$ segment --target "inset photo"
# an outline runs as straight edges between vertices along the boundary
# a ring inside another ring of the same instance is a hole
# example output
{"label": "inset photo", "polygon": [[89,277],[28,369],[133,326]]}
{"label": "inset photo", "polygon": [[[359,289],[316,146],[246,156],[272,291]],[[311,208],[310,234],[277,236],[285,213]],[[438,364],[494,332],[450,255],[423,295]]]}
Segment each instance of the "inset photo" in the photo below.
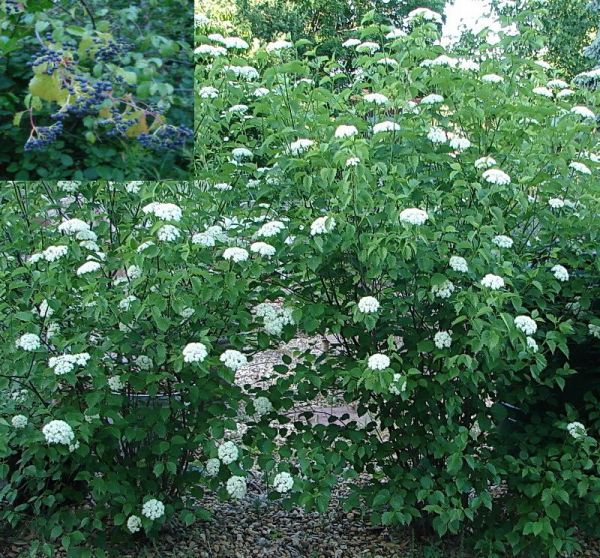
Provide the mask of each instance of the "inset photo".
{"label": "inset photo", "polygon": [[193,4],[187,0],[0,0],[0,179],[137,180],[188,177],[193,152],[192,129],[194,107],[193,92]]}

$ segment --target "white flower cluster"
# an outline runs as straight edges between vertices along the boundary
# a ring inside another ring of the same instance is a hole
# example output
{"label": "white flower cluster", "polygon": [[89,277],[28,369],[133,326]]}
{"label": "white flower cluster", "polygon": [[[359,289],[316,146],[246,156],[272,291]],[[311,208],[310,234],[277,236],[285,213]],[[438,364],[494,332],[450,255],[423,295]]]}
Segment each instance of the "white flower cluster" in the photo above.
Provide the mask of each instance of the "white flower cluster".
{"label": "white flower cluster", "polygon": [[598,339],[600,339],[600,325],[592,324],[588,324],[588,333],[592,336]]}
{"label": "white flower cluster", "polygon": [[133,515],[128,518],[127,522],[127,526],[128,530],[132,533],[135,533],[140,531],[142,526],[142,522],[140,517],[135,515]]}
{"label": "white flower cluster", "polygon": [[554,277],[558,280],[562,282],[565,282],[569,280],[569,273],[567,269],[563,266],[557,264],[552,267],[551,270],[554,275]]}
{"label": "white flower cluster", "polygon": [[70,425],[64,421],[60,420],[53,420],[43,426],[42,431],[48,444],[54,444],[71,445],[75,438],[75,435]]}
{"label": "white flower cluster", "polygon": [[346,138],[351,137],[359,133],[356,127],[351,125],[339,125],[336,129],[334,135],[337,138]]}
{"label": "white flower cluster", "polygon": [[582,174],[589,175],[591,174],[591,171],[588,166],[580,162],[574,161],[569,164],[570,168],[577,172]]}
{"label": "white flower cluster", "polygon": [[270,221],[263,224],[256,233],[256,237],[261,238],[269,238],[277,235],[286,228],[285,224],[281,221],[275,220],[274,221]]}
{"label": "white flower cluster", "polygon": [[205,86],[201,88],[200,89],[198,93],[200,97],[205,99],[212,98],[217,98],[219,94],[219,90],[216,88],[212,86]]}
{"label": "white flower cluster", "polygon": [[537,324],[533,319],[525,315],[521,315],[514,318],[514,322],[517,329],[518,329],[527,335],[533,335],[537,330]]}
{"label": "white flower cluster", "polygon": [[406,20],[410,23],[420,20],[427,22],[432,22],[440,25],[444,22],[442,16],[438,13],[427,8],[421,7],[412,10],[407,16]]}
{"label": "white flower cluster", "polygon": [[207,228],[206,231],[199,233],[195,233],[192,237],[192,244],[198,244],[205,247],[214,247],[217,241],[221,241],[225,239],[226,236],[223,231],[222,227],[215,225]]}
{"label": "white flower cluster", "polygon": [[449,262],[449,266],[455,271],[463,273],[468,273],[468,266],[467,262],[464,257],[456,256],[451,256]]}
{"label": "white flower cluster", "polygon": [[220,461],[217,457],[208,459],[204,468],[205,474],[210,477],[214,477],[218,475],[220,468]]}
{"label": "white flower cluster", "polygon": [[76,270],[76,275],[80,276],[97,271],[101,268],[101,263],[94,261],[88,261],[83,264]]}
{"label": "white flower cluster", "polygon": [[30,263],[35,263],[42,258],[48,262],[53,262],[65,256],[68,252],[68,247],[63,245],[57,246],[49,246],[39,255],[36,254],[30,257]]}
{"label": "white flower cluster", "polygon": [[398,131],[401,129],[400,125],[392,121],[384,121],[373,125],[372,130],[374,135],[376,134],[388,132]]}
{"label": "white flower cluster", "polygon": [[41,341],[38,335],[31,333],[25,333],[18,338],[15,343],[16,347],[24,350],[25,351],[31,352],[35,351],[41,347]]}
{"label": "white flower cluster", "polygon": [[401,212],[399,217],[401,222],[406,223],[413,225],[423,225],[428,219],[428,214],[423,210],[416,208],[409,208],[405,209]]}
{"label": "white flower cluster", "polygon": [[175,226],[168,224],[161,227],[157,232],[157,237],[160,241],[167,242],[173,242],[177,240],[181,235],[180,229]]}
{"label": "white flower cluster", "polygon": [[119,392],[123,389],[124,385],[119,375],[113,375],[108,378],[107,382],[110,389],[114,392]]}
{"label": "white flower cluster", "polygon": [[208,353],[206,346],[203,344],[198,342],[194,342],[186,345],[183,350],[183,354],[184,362],[189,363],[198,363],[203,361],[207,357]]}
{"label": "white flower cluster", "polygon": [[477,170],[481,170],[490,168],[496,165],[497,163],[495,159],[489,156],[485,156],[487,157],[482,157],[476,160],[474,164],[474,165]]}
{"label": "white flower cluster", "polygon": [[439,349],[449,348],[451,346],[452,342],[451,332],[445,331],[438,331],[434,337],[434,342],[435,346]]}
{"label": "white flower cluster", "polygon": [[441,144],[446,142],[448,138],[446,132],[441,128],[434,126],[432,126],[429,130],[427,137],[432,143],[437,144]]}
{"label": "white flower cluster", "polygon": [[85,366],[90,359],[90,355],[86,352],[85,353],[71,354],[65,354],[50,358],[48,362],[48,366],[53,369],[54,373],[57,375],[63,375],[72,372],[75,366]]}
{"label": "white flower cluster", "polygon": [[287,472],[281,472],[276,474],[273,480],[273,487],[276,492],[280,493],[284,493],[288,492],[292,489],[294,482],[292,475]]}
{"label": "white flower cluster", "polygon": [[369,369],[376,371],[377,370],[384,370],[389,368],[391,362],[388,356],[380,353],[377,353],[369,356],[367,365]]}
{"label": "white flower cluster", "polygon": [[79,219],[75,218],[63,221],[58,227],[58,231],[69,235],[73,235],[82,232],[86,232],[90,230],[90,226],[85,222]]}
{"label": "white flower cluster", "polygon": [[137,356],[134,362],[141,370],[148,370],[152,369],[153,365],[153,362],[151,358],[145,355],[141,355]]}
{"label": "white flower cluster", "polygon": [[432,285],[431,292],[433,296],[438,298],[445,299],[449,298],[453,293],[455,289],[454,285],[449,279],[440,284]]}
{"label": "white flower cluster", "polygon": [[237,263],[242,262],[248,260],[249,254],[247,250],[243,248],[235,247],[232,247],[225,249],[222,256],[225,260],[230,261]]}
{"label": "white flower cluster", "polygon": [[294,323],[292,316],[292,308],[265,302],[256,306],[254,310],[256,316],[263,318],[264,330],[268,335],[280,335],[285,325],[292,324]]}
{"label": "white flower cluster", "polygon": [[11,421],[12,425],[15,429],[22,429],[26,427],[28,423],[28,419],[26,416],[22,415],[19,414],[12,417]]}
{"label": "white flower cluster", "polygon": [[388,97],[382,94],[376,93],[370,93],[363,96],[364,102],[373,103],[377,105],[384,105],[388,103],[389,101]]}
{"label": "white flower cluster", "polygon": [[578,422],[570,422],[566,427],[567,431],[573,438],[578,439],[587,436],[587,432],[585,427],[582,423]]}
{"label": "white flower cluster", "polygon": [[490,168],[483,173],[482,177],[489,183],[497,185],[506,185],[510,184],[511,180],[510,176],[501,170],[496,168]]}
{"label": "white flower cluster", "polygon": [[358,302],[358,308],[361,312],[366,313],[374,313],[378,311],[380,307],[380,302],[374,297],[370,296],[366,296],[361,298]]}
{"label": "white flower cluster", "polygon": [[150,499],[143,504],[141,514],[151,520],[155,520],[163,516],[165,512],[165,508],[163,503],[159,500],[155,499]]}
{"label": "white flower cluster", "polygon": [[235,371],[241,367],[247,364],[247,359],[245,355],[239,351],[235,350],[228,349],[220,355],[220,361],[228,368]]}
{"label": "white flower cluster", "polygon": [[258,71],[254,67],[250,66],[224,66],[223,70],[233,73],[236,77],[240,77],[245,80],[250,81],[258,79],[259,75]]}
{"label": "white flower cluster", "polygon": [[336,222],[334,218],[328,216],[324,216],[318,218],[314,220],[310,227],[310,235],[314,236],[331,232],[336,226]]}
{"label": "white flower cluster", "polygon": [[228,441],[218,446],[218,456],[221,461],[225,464],[230,464],[237,460],[239,456],[239,450],[233,441]]}
{"label": "white flower cluster", "polygon": [[301,154],[308,150],[310,147],[314,145],[314,141],[307,139],[298,139],[290,144],[289,151],[291,154],[296,156]]}
{"label": "white flower cluster", "polygon": [[181,208],[174,204],[168,203],[152,202],[141,209],[146,214],[151,214],[164,221],[172,221],[179,222],[182,217],[182,212]]}
{"label": "white flower cluster", "polygon": [[270,258],[276,254],[276,248],[268,243],[262,242],[256,242],[251,244],[250,251],[264,257]]}
{"label": "white flower cluster", "polygon": [[504,287],[505,285],[504,279],[502,277],[492,274],[486,274],[481,280],[481,285],[488,288],[492,290],[498,290]]}
{"label": "white flower cluster", "polygon": [[267,397],[263,396],[257,396],[253,401],[253,405],[256,413],[259,417],[265,415],[269,413],[273,410],[273,405]]}
{"label": "white flower cluster", "polygon": [[244,477],[238,476],[233,476],[228,479],[226,485],[226,489],[228,493],[232,498],[241,499],[246,495],[247,491],[246,481]]}
{"label": "white flower cluster", "polygon": [[492,240],[493,243],[499,247],[508,249],[512,247],[514,242],[513,242],[512,238],[509,237],[505,235],[496,235]]}

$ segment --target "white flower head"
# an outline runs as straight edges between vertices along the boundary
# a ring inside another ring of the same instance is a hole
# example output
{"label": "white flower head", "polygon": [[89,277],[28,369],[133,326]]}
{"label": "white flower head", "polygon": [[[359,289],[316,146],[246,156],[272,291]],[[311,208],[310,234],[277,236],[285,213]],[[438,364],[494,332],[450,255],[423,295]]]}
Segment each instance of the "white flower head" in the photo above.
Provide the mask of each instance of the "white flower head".
{"label": "white flower head", "polygon": [[292,475],[287,472],[281,472],[276,474],[273,480],[273,487],[276,492],[281,493],[285,493],[289,492],[292,488],[294,483]]}
{"label": "white flower head", "polygon": [[247,359],[245,355],[239,351],[235,350],[228,349],[220,355],[220,361],[227,367],[235,371],[241,367],[247,364]]}
{"label": "white flower head", "polygon": [[492,274],[486,274],[481,280],[481,285],[492,290],[498,290],[504,287],[505,285],[504,279],[502,277]]}
{"label": "white flower head", "polygon": [[361,312],[366,313],[375,313],[380,309],[380,304],[376,298],[371,296],[367,296],[361,298],[358,302],[358,308]]}
{"label": "white flower head", "polygon": [[495,74],[491,73],[493,74],[487,74],[481,77],[481,81],[488,83],[500,83],[504,81],[504,79],[502,76]]}
{"label": "white flower head", "polygon": [[429,130],[427,137],[432,143],[436,144],[440,144],[445,143],[448,139],[447,133],[441,128],[435,126],[431,126]]}
{"label": "white flower head", "polygon": [[216,88],[212,86],[206,86],[201,88],[200,87],[199,94],[200,98],[208,99],[211,98],[217,98],[219,94],[219,90]]}
{"label": "white flower head", "polygon": [[436,94],[430,94],[422,98],[420,104],[430,105],[442,103],[444,101],[444,97],[442,95]]}
{"label": "white flower head", "polygon": [[493,243],[499,247],[508,249],[512,247],[514,243],[513,239],[505,235],[496,235],[492,240]]}
{"label": "white flower head", "polygon": [[556,279],[562,282],[565,282],[569,280],[569,273],[567,269],[563,266],[558,264],[552,267],[551,270],[553,274]]}
{"label": "white flower head", "polygon": [[510,176],[501,170],[496,168],[490,168],[483,173],[482,177],[489,183],[497,185],[506,185],[510,184],[511,180]]}
{"label": "white flower head", "polygon": [[515,327],[527,335],[533,335],[537,330],[537,324],[533,319],[525,315],[521,315],[514,318]]}
{"label": "white flower head", "polygon": [[535,94],[549,98],[553,98],[553,92],[551,89],[541,86],[543,87],[537,87],[533,88],[532,92]]}
{"label": "white flower head", "polygon": [[380,45],[377,43],[369,41],[365,41],[356,46],[356,51],[360,53],[368,53],[372,54],[380,49]]}
{"label": "white flower head", "polygon": [[289,49],[293,47],[293,45],[291,42],[283,40],[279,40],[268,43],[266,47],[267,52],[272,53],[278,53],[283,50]]}
{"label": "white flower head", "polygon": [[564,207],[565,206],[565,202],[563,199],[559,198],[549,198],[548,203],[552,209],[559,209]]}
{"label": "white flower head", "polygon": [[113,375],[108,378],[107,382],[109,387],[111,391],[115,392],[119,392],[123,389],[124,385],[119,375]]}
{"label": "white flower head", "polygon": [[246,481],[244,477],[238,476],[233,476],[228,479],[226,485],[226,489],[229,495],[233,498],[237,499],[241,499],[245,497],[247,490]]}
{"label": "white flower head", "polygon": [[487,157],[482,157],[476,160],[474,164],[475,168],[479,170],[487,169],[496,165],[497,163],[495,159],[489,156],[485,156]]}
{"label": "white flower head", "polygon": [[68,445],[72,444],[75,438],[75,435],[70,425],[64,421],[60,420],[53,420],[43,426],[42,431],[48,444],[57,444]]}
{"label": "white flower head", "polygon": [[449,348],[451,346],[452,342],[451,332],[445,331],[438,331],[434,336],[434,342],[435,346],[439,349]]}
{"label": "white flower head", "polygon": [[83,231],[89,231],[90,227],[87,223],[79,219],[75,218],[63,221],[58,227],[59,232],[62,232],[71,235],[73,235]]}
{"label": "white flower head", "polygon": [[85,274],[92,273],[99,270],[101,267],[100,263],[95,261],[88,261],[83,264],[76,270],[76,275],[81,276]]}
{"label": "white flower head", "polygon": [[242,248],[236,247],[232,247],[225,249],[222,256],[225,260],[230,261],[237,263],[242,262],[248,260],[249,254],[247,250]]}
{"label": "white flower head", "polygon": [[253,405],[256,413],[259,417],[265,415],[269,413],[273,410],[273,405],[267,397],[263,396],[257,396],[253,401]]}
{"label": "white flower head", "polygon": [[63,245],[58,246],[50,246],[45,249],[42,254],[43,259],[49,262],[53,262],[65,256],[68,252],[68,247]]}
{"label": "white flower head", "polygon": [[171,203],[166,203],[152,202],[141,209],[146,214],[151,214],[164,221],[180,221],[182,217],[182,211],[180,207]]}
{"label": "white flower head", "polygon": [[582,106],[575,106],[571,108],[570,112],[584,119],[596,120],[596,116],[593,111],[591,111],[588,107]]}
{"label": "white flower head", "polygon": [[428,214],[423,210],[416,208],[407,208],[402,211],[399,216],[400,221],[407,224],[419,226],[424,224],[428,219]]}
{"label": "white flower head", "polygon": [[16,429],[22,429],[26,427],[28,423],[28,419],[26,416],[22,415],[16,415],[12,417],[11,422],[12,426]]}
{"label": "white flower head", "polygon": [[573,438],[578,439],[587,436],[587,432],[585,427],[582,423],[578,422],[570,422],[566,427],[567,431]]}
{"label": "white flower head", "polygon": [[467,262],[464,257],[456,256],[451,256],[449,262],[449,266],[455,271],[463,273],[468,273],[468,266]]}
{"label": "white flower head", "polygon": [[310,228],[310,232],[311,236],[314,236],[328,233],[332,231],[336,226],[336,222],[334,218],[329,216],[325,216],[317,218],[313,222]]}
{"label": "white flower head", "polygon": [[150,499],[143,504],[141,514],[151,520],[157,519],[163,516],[165,512],[165,507],[163,503],[159,500],[155,499]]}
{"label": "white flower head", "polygon": [[441,25],[443,22],[442,16],[439,13],[424,7],[420,7],[412,10],[407,16],[407,22],[412,23],[416,21],[432,22]]}
{"label": "white flower head", "polygon": [[127,523],[127,527],[128,529],[132,534],[140,531],[142,526],[142,522],[140,517],[135,515],[132,515],[128,518]]}
{"label": "white flower head", "polygon": [[276,251],[275,247],[267,243],[263,242],[256,242],[250,245],[250,251],[259,255],[265,257],[269,258],[275,255]]}
{"label": "white flower head", "polygon": [[574,161],[569,164],[570,168],[579,173],[589,175],[591,174],[591,170],[585,164],[578,162]]}
{"label": "white flower head", "polygon": [[236,461],[239,457],[239,451],[237,447],[233,441],[227,441],[220,445],[217,450],[219,459],[226,465],[230,464]]}
{"label": "white flower head", "polygon": [[300,138],[290,144],[289,151],[292,155],[298,156],[308,150],[312,146],[314,145],[314,141],[308,139],[304,139]]}
{"label": "white flower head", "polygon": [[173,225],[166,224],[161,227],[157,232],[157,238],[164,242],[173,242],[177,240],[181,235],[181,230]]}
{"label": "white flower head", "polygon": [[25,351],[31,352],[35,351],[41,347],[41,341],[39,336],[35,334],[31,333],[25,333],[16,340],[15,344],[17,348],[20,348]]}
{"label": "white flower head", "polygon": [[388,356],[380,353],[372,354],[368,359],[368,368],[375,371],[380,370],[384,370],[389,368],[391,362]]}
{"label": "white flower head", "polygon": [[390,121],[386,121],[375,124],[372,129],[374,135],[379,133],[399,131],[401,129],[400,125],[394,122]]}
{"label": "white flower head", "polygon": [[256,236],[260,238],[269,238],[277,235],[286,228],[286,225],[281,221],[274,220],[263,224],[257,232]]}
{"label": "white flower head", "polygon": [[364,102],[373,103],[377,105],[384,105],[388,103],[389,101],[388,97],[382,94],[376,93],[370,93],[363,96]]}
{"label": "white flower head", "polygon": [[198,342],[194,342],[186,345],[183,350],[183,354],[184,362],[189,363],[198,363],[204,361],[208,354],[207,347],[203,344]]}
{"label": "white flower head", "polygon": [[449,279],[440,284],[432,285],[431,292],[433,296],[438,298],[445,299],[449,298],[453,293],[455,289],[454,285]]}
{"label": "white flower head", "polygon": [[339,125],[336,129],[334,135],[337,138],[346,138],[351,137],[358,134],[358,130],[355,126],[351,125]]}
{"label": "white flower head", "polygon": [[210,477],[214,477],[218,475],[220,467],[221,462],[217,457],[208,459],[204,468],[204,473]]}

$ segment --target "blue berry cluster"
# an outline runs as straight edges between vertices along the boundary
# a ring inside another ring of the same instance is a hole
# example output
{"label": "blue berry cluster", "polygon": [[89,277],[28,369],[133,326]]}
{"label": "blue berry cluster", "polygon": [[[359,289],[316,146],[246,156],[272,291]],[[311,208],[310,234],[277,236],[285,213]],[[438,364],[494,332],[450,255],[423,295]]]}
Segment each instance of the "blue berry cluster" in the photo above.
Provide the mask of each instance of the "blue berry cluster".
{"label": "blue berry cluster", "polygon": [[98,47],[94,54],[96,61],[107,62],[117,60],[130,49],[132,45],[126,41],[110,39],[106,42],[99,38],[95,37],[94,42]]}
{"label": "blue berry cluster", "polygon": [[137,139],[143,146],[155,151],[174,150],[181,149],[185,144],[189,140],[193,137],[193,131],[189,128],[185,126],[176,126],[165,124],[151,134],[140,134]]}
{"label": "blue berry cluster", "polygon": [[44,71],[45,74],[52,75],[56,69],[60,66],[61,62],[65,62],[63,50],[55,49],[49,46],[42,46],[39,52],[31,62],[27,63],[34,69],[45,64],[47,65]]}
{"label": "blue berry cluster", "polygon": [[121,113],[117,107],[113,107],[111,110],[111,118],[109,118],[98,120],[98,124],[106,126],[110,126],[110,129],[106,132],[108,136],[117,136],[119,135],[124,136],[129,128],[137,123],[137,118],[127,118]]}
{"label": "blue berry cluster", "polygon": [[20,13],[22,10],[22,8],[16,0],[5,0],[4,5],[4,11],[9,15],[14,15]]}
{"label": "blue berry cluster", "polygon": [[24,149],[26,151],[32,151],[41,150],[54,142],[63,131],[63,123],[59,121],[47,127],[40,126],[35,128],[30,137],[25,144]]}

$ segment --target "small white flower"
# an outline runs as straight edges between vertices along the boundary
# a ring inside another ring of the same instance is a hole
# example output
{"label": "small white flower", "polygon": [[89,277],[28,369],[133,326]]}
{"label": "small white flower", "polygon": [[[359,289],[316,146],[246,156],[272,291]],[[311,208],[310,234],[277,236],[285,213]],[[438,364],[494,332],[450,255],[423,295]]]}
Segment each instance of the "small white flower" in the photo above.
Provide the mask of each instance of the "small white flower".
{"label": "small white flower", "polygon": [[401,222],[419,226],[424,224],[428,219],[428,214],[423,210],[416,208],[409,208],[405,209],[400,213],[399,218]]}
{"label": "small white flower", "polygon": [[220,468],[220,460],[217,458],[210,458],[206,463],[204,470],[205,474],[210,477],[214,477],[218,475]]}
{"label": "small white flower", "polygon": [[553,89],[564,89],[568,87],[568,83],[562,80],[558,79],[552,79],[554,80],[550,80],[547,84],[547,87]]}
{"label": "small white flower", "polygon": [[441,55],[434,59],[428,59],[421,62],[420,65],[422,67],[427,67],[446,66],[451,68],[455,68],[458,65],[459,61],[458,59],[445,55]]}
{"label": "small white flower", "polygon": [[587,436],[586,428],[582,423],[578,422],[570,422],[566,427],[567,432],[574,438],[577,439]]}
{"label": "small white flower", "polygon": [[510,184],[511,180],[510,176],[501,170],[496,168],[490,168],[483,173],[482,177],[489,183],[499,185],[506,185]]}
{"label": "small white flower", "polygon": [[156,499],[151,499],[143,504],[141,514],[151,520],[157,519],[164,515],[165,511],[164,504],[160,501]]}
{"label": "small white flower", "polygon": [[462,136],[452,134],[450,138],[449,144],[452,149],[459,151],[463,151],[471,147],[471,141],[466,138]]}
{"label": "small white flower", "polygon": [[239,457],[239,451],[237,447],[234,442],[230,441],[226,441],[218,447],[218,457],[223,463],[227,465],[232,463],[236,461]]}
{"label": "small white flower", "polygon": [[575,106],[571,108],[570,112],[585,119],[590,119],[595,120],[596,117],[594,113],[588,108],[584,106]]}
{"label": "small white flower", "polygon": [[449,348],[451,346],[452,342],[451,332],[445,331],[438,331],[434,336],[434,342],[435,346],[439,349]]}
{"label": "small white flower", "polygon": [[22,429],[26,427],[28,423],[28,419],[26,416],[22,415],[14,415],[11,420],[12,426],[16,429]]}
{"label": "small white flower", "polygon": [[504,287],[505,285],[504,279],[502,277],[492,274],[486,274],[481,281],[481,285],[488,288],[492,290],[498,290]]}
{"label": "small white flower", "polygon": [[598,339],[600,339],[600,325],[592,324],[588,324],[588,333],[592,336]]}
{"label": "small white flower", "polygon": [[228,49],[246,49],[250,47],[247,42],[239,37],[227,37],[223,39],[222,44]]}
{"label": "small white flower", "polygon": [[239,162],[245,159],[252,159],[254,155],[249,149],[243,147],[239,147],[233,149],[231,153],[234,161]]}
{"label": "small white flower", "polygon": [[358,302],[358,308],[361,312],[366,313],[375,313],[380,309],[380,304],[376,298],[371,296],[367,296],[361,298]]}
{"label": "small white flower", "polygon": [[146,355],[138,355],[135,360],[135,364],[142,370],[151,370],[153,366],[153,362],[151,358]]}
{"label": "small white flower", "polygon": [[443,129],[438,127],[432,126],[429,130],[427,137],[432,143],[437,144],[441,144],[446,142],[448,138],[446,133]]}
{"label": "small white flower", "polygon": [[406,32],[401,29],[393,27],[388,33],[387,33],[385,37],[392,40],[406,36]]}
{"label": "small white flower", "polygon": [[436,94],[430,94],[422,98],[421,103],[421,104],[430,105],[442,103],[444,101],[444,97],[442,95]]}
{"label": "small white flower", "polygon": [[207,357],[208,353],[206,346],[204,344],[197,342],[187,344],[184,348],[183,351],[184,362],[189,363],[196,363],[201,362]]}
{"label": "small white flower", "polygon": [[228,349],[220,355],[220,361],[227,367],[235,371],[241,367],[247,364],[247,359],[245,355],[239,351],[235,350]]}
{"label": "small white flower", "polygon": [[70,425],[64,421],[60,420],[53,420],[43,426],[42,431],[48,444],[54,444],[71,445],[75,438],[75,435]]}
{"label": "small white flower", "polygon": [[25,351],[31,352],[35,351],[41,347],[41,341],[38,335],[31,333],[27,333],[18,338],[15,343],[16,347],[23,349]]}
{"label": "small white flower", "polygon": [[133,295],[129,295],[123,299],[119,302],[119,308],[124,311],[128,311],[131,307],[132,303],[139,299],[137,297]]}
{"label": "small white flower", "polygon": [[238,476],[233,476],[228,479],[226,485],[226,489],[229,495],[233,498],[237,499],[241,499],[245,497],[247,490],[246,481],[244,477]]}
{"label": "small white flower", "polygon": [[351,38],[343,42],[342,45],[345,48],[349,48],[354,47],[362,43],[359,39]]}
{"label": "small white flower", "polygon": [[157,238],[162,241],[167,242],[172,242],[177,240],[181,235],[180,229],[175,226],[167,224],[162,226],[157,232]]}
{"label": "small white flower", "polygon": [[553,94],[552,90],[546,87],[536,87],[531,91],[535,94],[550,98],[552,98]]}
{"label": "small white flower", "polygon": [[263,242],[256,242],[250,245],[250,251],[264,257],[271,257],[275,255],[276,251],[275,247],[267,243]]}
{"label": "small white flower", "polygon": [[496,235],[492,240],[493,243],[499,247],[508,249],[512,247],[514,243],[513,239],[505,235]]}
{"label": "small white flower", "polygon": [[282,221],[270,221],[263,224],[257,232],[256,236],[260,238],[269,238],[277,235],[287,227]]}
{"label": "small white flower", "polygon": [[92,273],[99,270],[101,267],[100,263],[95,261],[88,261],[83,264],[76,270],[76,275],[81,276],[88,273]]}
{"label": "small white flower", "polygon": [[281,472],[276,474],[273,480],[273,488],[279,493],[284,493],[289,492],[292,488],[294,483],[293,478],[289,473],[285,472]]}
{"label": "small white flower", "polygon": [[384,370],[390,367],[390,359],[386,355],[379,353],[376,354],[372,355],[368,358],[368,368],[372,370]]}
{"label": "small white flower", "polygon": [[49,262],[53,262],[65,256],[68,252],[68,246],[48,246],[42,253],[42,258]]}
{"label": "small white flower", "polygon": [[206,87],[202,87],[199,91],[199,94],[200,98],[205,98],[203,99],[212,98],[217,98],[219,94],[219,90],[216,88],[212,86],[204,86]]}
{"label": "small white flower", "polygon": [[488,83],[500,83],[504,81],[503,77],[496,74],[487,74],[481,77],[481,81]]}
{"label": "small white flower", "polygon": [[487,169],[496,165],[497,163],[495,159],[491,157],[487,156],[486,157],[482,157],[476,160],[474,164],[475,168],[479,170]]}
{"label": "small white flower", "polygon": [[380,49],[380,45],[377,43],[369,41],[365,41],[356,46],[356,51],[360,53],[368,53],[372,54]]}
{"label": "small white flower", "polygon": [[116,392],[120,392],[123,388],[124,386],[119,375],[114,375],[110,377],[109,377],[107,381],[109,387],[111,391]]}
{"label": "small white flower", "polygon": [[142,522],[140,517],[135,515],[133,515],[128,518],[127,522],[127,526],[128,530],[132,533],[135,533],[140,531],[142,526]]}
{"label": "small white flower", "polygon": [[514,318],[515,327],[527,335],[533,335],[537,330],[537,324],[533,319],[528,316],[521,315]]}
{"label": "small white flower", "polygon": [[394,122],[390,121],[386,121],[375,124],[372,129],[374,135],[380,133],[398,131],[401,129],[400,125]]}
{"label": "small white flower", "polygon": [[438,13],[427,8],[421,7],[414,9],[408,14],[406,19],[410,23],[420,20],[431,22],[441,25],[443,22],[442,16]]}
{"label": "small white flower", "polygon": [[263,97],[269,94],[270,90],[266,88],[262,87],[259,87],[254,90],[253,95],[254,96],[258,98]]}
{"label": "small white flower", "polygon": [[313,221],[310,228],[310,234],[313,236],[329,233],[335,228],[336,222],[334,218],[328,216],[324,216],[318,218]]}
{"label": "small white flower", "polygon": [[385,95],[377,93],[372,93],[368,94],[366,94],[363,98],[365,102],[377,104],[375,105],[383,105],[389,102],[389,99]]}
{"label": "small white flower", "polygon": [[356,157],[349,157],[346,161],[346,166],[349,167],[356,167],[360,162],[360,158]]}
{"label": "small white flower", "polygon": [[225,249],[222,256],[225,260],[232,261],[236,263],[242,262],[248,260],[249,255],[248,251],[242,248],[236,247],[232,247]]}
{"label": "small white flower", "polygon": [[468,266],[467,262],[463,257],[457,256],[451,256],[449,262],[450,267],[455,271],[463,273],[468,273]]}
{"label": "small white flower", "polygon": [[538,345],[536,341],[531,337],[527,336],[529,337],[526,337],[526,344],[528,349],[535,353],[538,352]]}
{"label": "small white flower", "polygon": [[407,385],[407,381],[406,377],[399,373],[394,373],[393,378],[393,382],[389,385],[389,389],[390,393],[397,396],[406,391]]}
{"label": "small white flower", "polygon": [[84,231],[89,231],[90,227],[87,223],[79,219],[73,218],[75,219],[71,219],[63,221],[58,227],[59,232],[62,232],[71,235]]}
{"label": "small white flower", "polygon": [[559,209],[565,206],[565,201],[559,198],[552,198],[548,200],[548,203],[552,209]]}
{"label": "small white flower", "polygon": [[346,138],[351,137],[359,133],[356,127],[351,125],[339,125],[336,129],[334,134],[336,138]]}
{"label": "small white flower", "polygon": [[558,92],[557,91],[556,97],[559,98],[564,98],[572,95],[576,92],[574,90],[570,89],[564,89]]}
{"label": "small white flower", "polygon": [[261,396],[254,398],[253,403],[255,411],[258,416],[263,416],[269,413],[273,410],[273,406],[268,398],[264,396]]}
{"label": "small white flower", "polygon": [[469,59],[461,58],[458,65],[459,69],[463,70],[464,71],[478,71],[480,68],[480,64],[474,61]]}
{"label": "small white flower", "polygon": [[291,42],[283,40],[278,40],[267,44],[266,48],[267,52],[272,53],[278,53],[283,50],[292,48],[294,46]]}
{"label": "small white flower", "polygon": [[585,164],[578,162],[574,161],[569,164],[570,168],[579,173],[589,175],[591,174],[591,170]]}
{"label": "small white flower", "polygon": [[552,267],[551,270],[554,275],[554,277],[558,280],[562,282],[565,282],[569,280],[569,275],[568,271],[564,266],[560,265],[557,264]]}
{"label": "small white flower", "polygon": [[307,139],[298,139],[290,144],[289,151],[291,154],[296,156],[301,154],[308,150],[312,146],[314,145],[314,141]]}
{"label": "small white flower", "polygon": [[454,284],[451,281],[447,280],[440,284],[432,285],[431,292],[434,297],[445,299],[449,298],[452,294],[454,292],[455,288]]}

